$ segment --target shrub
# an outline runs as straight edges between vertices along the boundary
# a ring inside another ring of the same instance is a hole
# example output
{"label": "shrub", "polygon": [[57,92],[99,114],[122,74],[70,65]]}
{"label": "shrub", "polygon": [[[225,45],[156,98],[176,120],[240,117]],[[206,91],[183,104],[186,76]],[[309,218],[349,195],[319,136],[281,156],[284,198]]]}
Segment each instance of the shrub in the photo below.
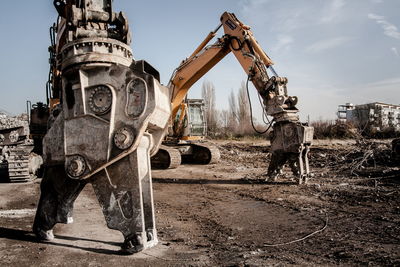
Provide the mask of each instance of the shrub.
{"label": "shrub", "polygon": [[331,121],[326,120],[326,121],[319,120],[311,123],[311,126],[314,127],[314,139],[326,139],[330,138],[341,139],[348,139],[357,138],[361,137],[361,136],[357,128],[353,124],[349,122]]}

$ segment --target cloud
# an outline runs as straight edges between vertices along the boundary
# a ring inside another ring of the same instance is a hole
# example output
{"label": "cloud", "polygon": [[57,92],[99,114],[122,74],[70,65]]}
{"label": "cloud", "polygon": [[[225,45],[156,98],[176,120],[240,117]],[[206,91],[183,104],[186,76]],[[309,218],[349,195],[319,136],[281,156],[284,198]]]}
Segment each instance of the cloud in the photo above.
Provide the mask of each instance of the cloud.
{"label": "cloud", "polygon": [[379,4],[383,3],[383,0],[371,0],[372,3]]}
{"label": "cloud", "polygon": [[341,22],[346,15],[342,12],[343,8],[346,4],[346,0],[312,1],[307,0],[295,1],[284,1],[278,4],[271,0],[241,0],[239,4],[241,15],[247,19],[245,20],[256,24],[268,27],[273,24],[274,26],[271,30],[276,32],[285,33],[292,33],[299,30],[299,29],[313,27],[317,25]]}
{"label": "cloud", "polygon": [[362,85],[352,89],[352,94],[354,94],[354,99],[360,103],[372,102],[376,101],[377,102],[385,102],[391,104],[399,104],[400,100],[400,95],[399,91],[400,83],[400,77],[396,77],[392,78],[386,79]]}
{"label": "cloud", "polygon": [[339,37],[338,37],[327,39],[322,40],[315,43],[307,47],[306,50],[308,52],[312,52],[316,53],[335,48],[351,41],[354,38],[343,36]]}
{"label": "cloud", "polygon": [[277,51],[287,51],[289,50],[291,45],[294,41],[293,37],[289,35],[283,34],[277,36],[277,43],[273,49]]}
{"label": "cloud", "polygon": [[399,53],[396,47],[392,47],[391,50],[397,57],[399,57]]}
{"label": "cloud", "polygon": [[[340,86],[340,87],[328,84],[325,82],[317,81],[320,83],[305,87],[297,88],[301,94],[298,94],[300,98],[299,106],[300,110],[300,114],[303,120],[306,118],[306,115],[310,114],[312,120],[323,118],[324,119],[335,119],[336,117],[337,105],[349,102],[357,104],[362,104],[374,102],[381,102],[391,104],[400,104],[400,93],[398,89],[400,86],[400,76],[387,79],[379,80],[369,83],[364,83],[360,82],[356,84],[352,84],[348,86]],[[317,97],[318,101],[313,100]]]}
{"label": "cloud", "polygon": [[321,17],[321,22],[324,23],[328,23],[334,21],[334,19],[336,19],[340,13],[340,12],[345,5],[345,0],[333,0],[329,6],[328,7],[326,12],[322,18]]}
{"label": "cloud", "polygon": [[389,87],[393,86],[397,88],[400,86],[400,77],[393,77],[395,78],[391,78],[378,81],[370,83],[367,84],[362,87],[367,87],[373,89],[384,87]]}
{"label": "cloud", "polygon": [[368,16],[369,19],[374,20],[375,20],[377,24],[381,26],[385,35],[392,38],[399,39],[400,41],[400,33],[397,27],[393,24],[386,20],[384,16],[377,15],[372,13],[369,13]]}
{"label": "cloud", "polygon": [[376,20],[382,20],[386,17],[383,16],[380,16],[372,13],[369,13],[368,16],[369,19]]}

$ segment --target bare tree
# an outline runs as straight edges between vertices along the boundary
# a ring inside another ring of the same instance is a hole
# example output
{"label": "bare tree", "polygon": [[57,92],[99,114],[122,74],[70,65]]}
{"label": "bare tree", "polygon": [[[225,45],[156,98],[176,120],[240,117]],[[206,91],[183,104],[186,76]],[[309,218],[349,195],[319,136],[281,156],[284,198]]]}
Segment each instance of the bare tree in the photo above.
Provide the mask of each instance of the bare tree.
{"label": "bare tree", "polygon": [[218,133],[219,135],[228,136],[232,136],[234,132],[231,126],[232,124],[232,118],[230,113],[229,110],[221,110],[219,113],[219,120],[218,126],[219,124],[218,130],[219,128]]}
{"label": "bare tree", "polygon": [[226,130],[229,126],[230,115],[228,110],[221,110],[219,113],[219,124],[222,129]]}
{"label": "bare tree", "polygon": [[215,134],[215,132],[217,128],[217,111],[215,107],[215,89],[214,85],[210,82],[208,81],[204,81],[202,85],[202,98],[204,99],[205,103],[205,117],[207,122],[208,130],[209,134]]}
{"label": "bare tree", "polygon": [[202,86],[202,96],[205,102],[205,117],[207,121],[209,133],[216,135],[217,134],[221,134],[230,136],[239,134],[240,135],[244,135],[254,133],[251,124],[251,116],[249,107],[250,103],[248,98],[246,85],[244,81],[236,95],[233,90],[232,90],[228,98],[229,106],[228,110],[217,111],[215,107],[215,87],[211,82],[205,81]]}
{"label": "bare tree", "polygon": [[236,131],[238,123],[238,110],[236,98],[234,93],[233,90],[232,90],[229,96],[229,100],[228,98],[229,104],[229,108],[228,115],[229,113],[228,120],[228,129],[233,133],[231,134],[236,133]]}
{"label": "bare tree", "polygon": [[237,100],[237,116],[239,128],[239,134],[248,134],[252,132],[251,125],[251,116],[249,108],[250,103],[249,102],[247,91],[246,84],[247,83],[243,82],[242,83],[238,93]]}

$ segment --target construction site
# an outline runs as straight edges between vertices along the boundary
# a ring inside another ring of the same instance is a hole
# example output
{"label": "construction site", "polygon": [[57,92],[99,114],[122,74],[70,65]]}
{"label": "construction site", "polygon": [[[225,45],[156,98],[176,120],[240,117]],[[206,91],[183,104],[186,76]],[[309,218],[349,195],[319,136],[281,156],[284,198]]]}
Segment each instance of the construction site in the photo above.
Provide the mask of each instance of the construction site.
{"label": "construction site", "polygon": [[[279,63],[279,55],[272,58],[249,26],[236,15],[226,11],[216,18],[216,28],[203,30],[209,35],[200,36],[197,44],[170,73],[164,74],[144,59],[137,59],[132,48],[132,35],[127,16],[114,7],[119,0],[55,0],[48,3],[57,19],[50,28],[49,75],[43,90],[46,97],[37,102],[25,99],[24,113],[13,115],[0,107],[0,265],[5,266],[191,266],[284,266],[288,265],[315,266],[351,265],[400,266],[400,105],[381,102],[336,104],[337,112],[333,120],[304,120],[298,103],[303,98],[300,91],[293,97],[288,77],[279,76],[274,67]],[[231,56],[243,73],[245,79],[236,95],[231,91],[228,110],[218,109],[214,83],[203,80],[201,97],[191,97],[188,91],[227,56]],[[160,75],[170,75],[170,79],[164,84]],[[368,19],[382,21],[382,17],[370,15]],[[250,91],[259,99],[253,102]]]}

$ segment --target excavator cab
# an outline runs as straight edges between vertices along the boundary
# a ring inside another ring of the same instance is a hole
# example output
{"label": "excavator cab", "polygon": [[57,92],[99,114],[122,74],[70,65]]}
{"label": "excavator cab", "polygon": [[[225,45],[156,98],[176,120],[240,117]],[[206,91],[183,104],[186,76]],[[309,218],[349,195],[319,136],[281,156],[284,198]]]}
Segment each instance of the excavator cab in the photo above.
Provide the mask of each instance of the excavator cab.
{"label": "excavator cab", "polygon": [[207,134],[207,123],[205,117],[205,104],[203,99],[188,99],[187,103],[188,107],[188,133],[183,137],[184,139],[186,135],[188,138],[192,138],[203,139]]}
{"label": "excavator cab", "polygon": [[184,104],[184,108],[179,110],[175,119],[175,123],[176,127],[181,127],[180,131],[181,133],[181,140],[189,140],[194,141],[203,140],[207,134],[207,123],[205,117],[205,104],[203,99],[186,99]]}
{"label": "excavator cab", "polygon": [[177,144],[181,141],[194,141],[203,140],[207,134],[207,122],[205,116],[205,105],[203,99],[190,99],[186,98],[184,102],[181,104],[180,108],[176,114],[173,125],[172,133],[169,135],[170,139],[176,139]]}

